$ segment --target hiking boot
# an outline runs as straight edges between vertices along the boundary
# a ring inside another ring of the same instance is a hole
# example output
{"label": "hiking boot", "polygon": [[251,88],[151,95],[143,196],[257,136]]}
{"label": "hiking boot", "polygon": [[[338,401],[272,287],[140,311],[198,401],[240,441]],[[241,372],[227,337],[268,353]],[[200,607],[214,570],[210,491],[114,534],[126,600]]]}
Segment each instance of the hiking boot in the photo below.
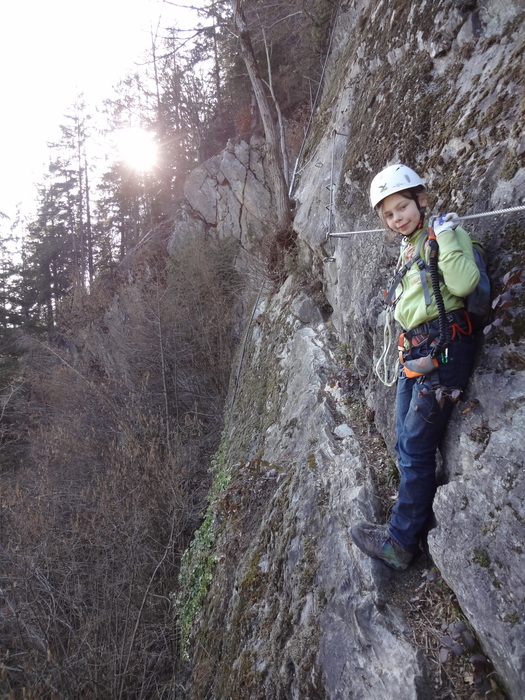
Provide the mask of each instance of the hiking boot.
{"label": "hiking boot", "polygon": [[405,570],[409,565],[413,558],[413,553],[397,544],[389,535],[387,526],[373,524],[363,521],[359,521],[350,528],[350,534],[353,540],[360,550],[372,558],[381,560],[390,567],[396,570]]}

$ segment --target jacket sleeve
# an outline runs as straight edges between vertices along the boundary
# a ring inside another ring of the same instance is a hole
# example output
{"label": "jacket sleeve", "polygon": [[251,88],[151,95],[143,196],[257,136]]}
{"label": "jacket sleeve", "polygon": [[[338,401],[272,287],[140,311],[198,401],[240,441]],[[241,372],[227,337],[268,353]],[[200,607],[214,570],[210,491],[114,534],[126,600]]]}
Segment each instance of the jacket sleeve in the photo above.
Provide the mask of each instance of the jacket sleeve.
{"label": "jacket sleeve", "polygon": [[458,227],[454,230],[446,231],[439,235],[437,239],[439,248],[438,265],[446,285],[451,293],[459,297],[465,297],[475,289],[479,281],[480,273],[474,258],[472,243],[469,235],[462,227]]}

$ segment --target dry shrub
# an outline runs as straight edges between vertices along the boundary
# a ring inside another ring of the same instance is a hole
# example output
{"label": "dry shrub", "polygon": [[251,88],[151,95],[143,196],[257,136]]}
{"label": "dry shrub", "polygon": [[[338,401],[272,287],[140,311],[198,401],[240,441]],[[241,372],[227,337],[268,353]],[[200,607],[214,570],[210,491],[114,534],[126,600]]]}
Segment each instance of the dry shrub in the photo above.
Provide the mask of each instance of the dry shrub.
{"label": "dry shrub", "polygon": [[40,427],[31,439],[40,446],[32,465],[19,471],[12,490],[4,483],[4,538],[1,564],[5,630],[0,642],[8,672],[2,683],[7,691],[26,686],[37,697],[52,697],[53,689],[59,697],[142,697],[163,696],[159,686],[171,683],[177,646],[168,597],[177,575],[179,558],[198,519],[202,490],[196,489],[191,472],[195,459],[191,446],[184,447],[185,435],[178,435],[180,447],[168,453],[165,442],[166,428],[161,419],[145,416],[134,416],[133,426],[121,424],[119,440],[110,441],[96,454],[93,434],[74,442],[71,437],[80,435],[78,411],[65,426]]}
{"label": "dry shrub", "polygon": [[178,697],[178,643],[168,595],[175,590],[180,558],[199,522],[209,485],[208,461],[218,442],[233,345],[232,336],[238,278],[233,269],[233,253],[218,245],[186,249],[184,257],[169,263],[158,250],[143,256],[131,270],[110,304],[87,329],[73,325],[51,344],[26,338],[25,353],[27,448],[22,466],[5,474],[0,484],[0,696],[36,698],[147,698]]}

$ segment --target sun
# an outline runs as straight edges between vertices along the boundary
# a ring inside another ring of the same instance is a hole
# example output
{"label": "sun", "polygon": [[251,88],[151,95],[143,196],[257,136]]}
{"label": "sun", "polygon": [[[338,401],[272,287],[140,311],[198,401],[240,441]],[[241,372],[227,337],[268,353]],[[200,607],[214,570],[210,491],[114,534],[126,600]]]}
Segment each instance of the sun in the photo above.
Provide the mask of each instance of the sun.
{"label": "sun", "polygon": [[114,136],[119,155],[122,161],[128,165],[132,169],[142,172],[148,171],[155,167],[158,161],[158,145],[155,140],[155,135],[151,132],[139,127],[128,127],[115,132]]}

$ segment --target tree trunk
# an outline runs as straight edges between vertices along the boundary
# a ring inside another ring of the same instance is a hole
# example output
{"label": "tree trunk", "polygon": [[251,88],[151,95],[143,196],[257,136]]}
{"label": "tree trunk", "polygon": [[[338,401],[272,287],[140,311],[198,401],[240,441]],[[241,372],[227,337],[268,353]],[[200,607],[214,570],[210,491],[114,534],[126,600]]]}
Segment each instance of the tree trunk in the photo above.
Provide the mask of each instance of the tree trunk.
{"label": "tree trunk", "polygon": [[264,84],[260,74],[252,46],[251,39],[242,7],[244,0],[231,0],[234,20],[238,35],[241,53],[246,66],[259,111],[266,141],[268,174],[272,191],[275,199],[277,226],[277,233],[289,229],[291,222],[291,215],[287,188],[282,166],[279,157],[279,141],[276,127],[272,116],[269,102],[264,89]]}
{"label": "tree trunk", "polygon": [[280,142],[280,152],[282,160],[282,170],[286,185],[288,186],[289,178],[289,166],[285,138],[285,131],[279,103],[274,92],[269,48],[264,29],[263,30],[263,36],[267,63],[268,77],[268,85],[275,109],[276,109],[278,125],[278,131]]}
{"label": "tree trunk", "polygon": [[85,152],[84,153],[85,190],[86,194],[86,233],[87,255],[88,275],[90,288],[91,288],[94,280],[94,269],[93,246],[93,236],[91,220],[91,207],[88,170],[87,159]]}

